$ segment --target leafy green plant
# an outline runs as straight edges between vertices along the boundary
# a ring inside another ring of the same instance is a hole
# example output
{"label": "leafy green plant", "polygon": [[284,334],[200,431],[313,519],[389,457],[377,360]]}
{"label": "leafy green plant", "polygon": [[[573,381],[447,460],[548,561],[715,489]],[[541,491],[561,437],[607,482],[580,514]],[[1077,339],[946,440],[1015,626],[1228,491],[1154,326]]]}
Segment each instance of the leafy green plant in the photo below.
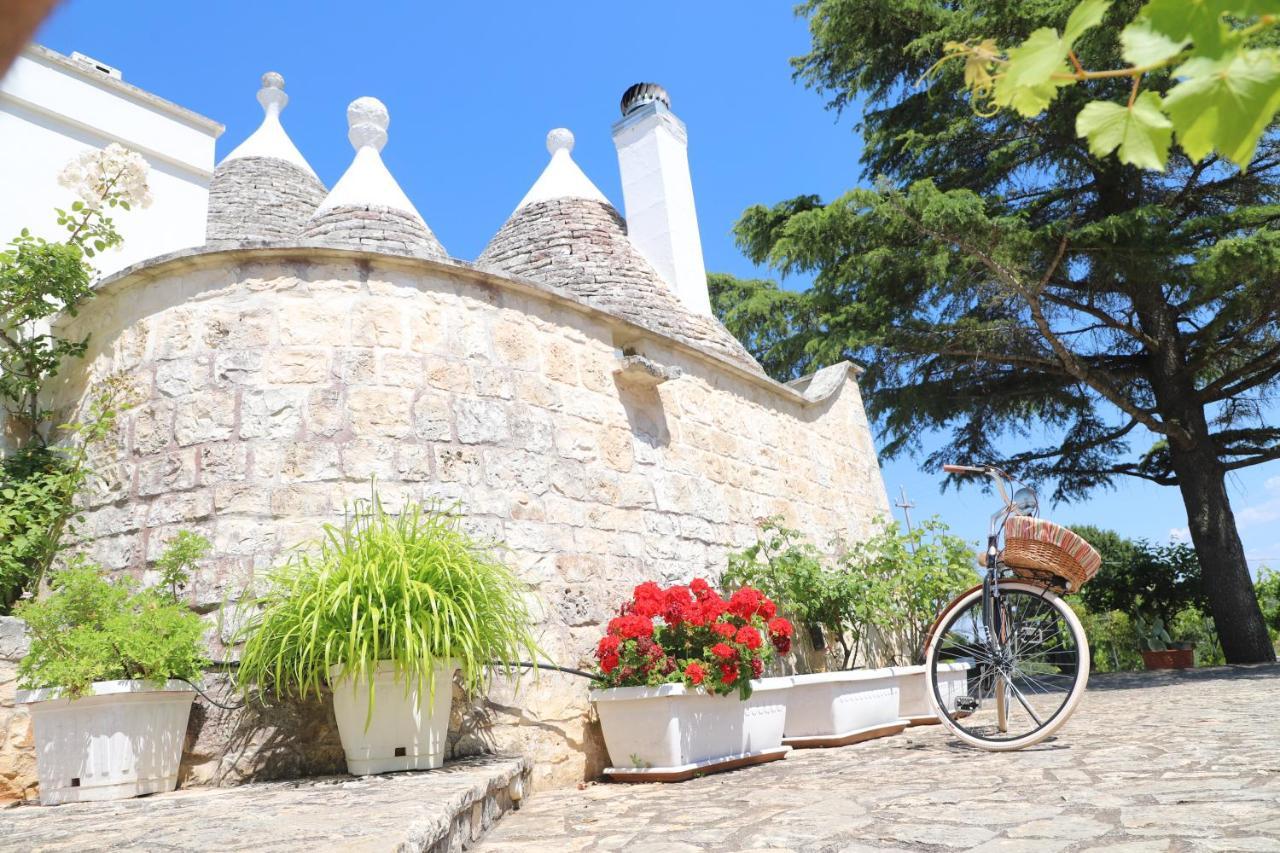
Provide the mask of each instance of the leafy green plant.
{"label": "leafy green plant", "polygon": [[943,606],[978,580],[974,547],[961,538],[950,534],[947,525],[938,518],[930,518],[904,533],[892,519],[887,519],[874,535],[851,548],[841,559],[841,564],[885,581],[884,591],[876,598],[876,606],[884,608],[882,622],[885,642],[880,643],[879,655],[885,663],[923,663],[927,633]]}
{"label": "leafy green plant", "polygon": [[[1280,57],[1271,28],[1280,20],[1280,5],[1252,0],[1151,0],[1118,34],[1124,67],[1087,70],[1076,52],[1076,43],[1102,24],[1113,4],[1110,0],[1085,0],[1074,8],[1061,31],[1053,27],[1039,27],[1018,45],[1002,50],[993,37],[946,42],[943,62],[954,58],[964,60],[964,81],[979,110],[1010,108],[1028,119],[1044,113],[1062,88],[1095,81],[1129,80],[1128,98],[1123,105],[1108,99],[1091,100],[1079,110],[1074,127],[1096,158],[1116,152],[1121,162],[1147,169],[1164,171],[1175,132],[1181,148],[1194,163],[1215,155],[1245,169],[1253,158],[1258,142],[1280,108]],[[1178,81],[1165,94],[1141,88],[1148,74]]]}
{"label": "leafy green plant", "polygon": [[68,164],[59,177],[60,183],[78,194],[69,211],[57,208],[57,224],[68,232],[63,242],[52,242],[23,229],[0,254],[0,400],[12,419],[25,430],[24,438],[42,445],[45,440],[42,429],[50,413],[40,405],[40,390],[67,359],[84,355],[88,340],[67,340],[47,330],[49,319],[62,312],[74,317],[82,303],[93,295],[91,285],[95,272],[87,260],[123,241],[107,211],[114,208],[129,210],[132,204],[150,205],[146,161],[139,155],[114,143],[101,150],[88,151]]}
{"label": "leafy green plant", "polygon": [[1166,651],[1174,641],[1166,629],[1163,618],[1157,615],[1153,616],[1145,616],[1141,614],[1134,614],[1133,618],[1135,627],[1142,641],[1144,649],[1150,651]]}
{"label": "leafy green plant", "polygon": [[1132,619],[1128,613],[1118,610],[1094,611],[1077,596],[1072,596],[1068,602],[1082,622],[1091,650],[1093,667],[1096,672],[1129,671],[1143,669],[1143,662],[1139,653],[1141,641]]}
{"label": "leafy green plant", "polygon": [[795,530],[784,527],[778,518],[764,521],[756,544],[731,557],[723,579],[727,586],[755,585],[778,603],[779,607],[797,620],[819,626],[839,648],[835,661],[843,669],[856,663],[898,663],[900,658],[922,661],[925,634],[942,606],[976,580],[972,548],[959,538],[947,534],[945,523],[931,518],[910,532],[902,533],[895,522],[887,518],[868,539],[841,550],[833,560],[824,560],[820,551]]}
{"label": "leafy green plant", "polygon": [[62,426],[68,442],[59,446],[28,445],[0,462],[0,614],[7,613],[24,592],[34,590],[46,575],[77,520],[75,498],[95,477],[89,463],[94,449],[110,438],[121,413],[133,405],[131,385],[123,376],[112,376],[98,384],[82,420]]}
{"label": "leafy green plant", "polygon": [[[26,622],[32,639],[30,653],[19,663],[19,682],[26,688],[56,687],[72,698],[86,694],[94,681],[140,678],[161,684],[170,679],[197,680],[209,662],[203,653],[204,622],[179,601],[172,588],[165,585],[138,590],[133,579],[108,580],[100,567],[78,554],[52,576],[52,592],[41,599],[20,602],[15,613]],[[169,576],[175,585],[186,585],[188,564],[169,550],[161,559],[169,564]]]}
{"label": "leafy green plant", "polygon": [[1274,644],[1280,645],[1280,573],[1263,565],[1259,570],[1255,587],[1266,625]]}
{"label": "leafy green plant", "polygon": [[254,686],[305,696],[317,692],[330,680],[330,668],[337,667],[335,677],[369,683],[370,714],[375,700],[372,676],[380,661],[391,661],[406,689],[425,684],[433,692],[435,664],[457,659],[467,691],[474,694],[486,688],[493,666],[512,672],[523,656],[535,661],[541,654],[530,631],[530,616],[523,599],[520,582],[490,546],[479,543],[459,528],[460,518],[454,510],[408,504],[399,515],[388,512],[376,496],[355,503],[344,526],[326,525],[324,538],[315,551],[301,551],[269,575],[267,589],[258,601],[260,612],[247,624],[238,681],[244,691]]}

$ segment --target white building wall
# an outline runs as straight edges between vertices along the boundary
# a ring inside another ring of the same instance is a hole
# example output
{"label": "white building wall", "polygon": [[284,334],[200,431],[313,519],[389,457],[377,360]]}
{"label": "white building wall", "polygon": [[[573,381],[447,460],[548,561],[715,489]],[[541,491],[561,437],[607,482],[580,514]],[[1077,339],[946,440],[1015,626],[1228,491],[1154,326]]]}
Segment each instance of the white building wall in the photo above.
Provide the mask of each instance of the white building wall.
{"label": "white building wall", "polygon": [[208,190],[214,164],[216,140],[223,126],[82,63],[34,44],[25,50],[0,83],[0,243],[5,243],[25,227],[52,240],[62,236],[52,213],[54,207],[68,208],[75,197],[56,180],[65,163],[84,151],[114,142],[141,153],[151,166],[149,182],[154,203],[148,208],[117,212],[114,217],[125,244],[94,259],[95,266],[105,275],[156,255],[204,243]]}

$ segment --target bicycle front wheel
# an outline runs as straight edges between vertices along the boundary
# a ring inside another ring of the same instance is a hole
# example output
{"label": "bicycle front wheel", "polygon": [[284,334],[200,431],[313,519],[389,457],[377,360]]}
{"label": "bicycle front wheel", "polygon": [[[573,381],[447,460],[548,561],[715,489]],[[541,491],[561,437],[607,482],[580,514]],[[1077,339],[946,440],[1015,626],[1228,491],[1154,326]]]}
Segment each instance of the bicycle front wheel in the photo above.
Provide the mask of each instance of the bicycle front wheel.
{"label": "bicycle front wheel", "polygon": [[[988,607],[980,587],[952,602],[930,639],[925,657],[930,697],[939,718],[960,740],[986,750],[1002,751],[1024,748],[1046,739],[1064,724],[1083,696],[1090,671],[1089,649],[1083,627],[1071,608],[1055,593],[1040,586],[1013,580],[1002,580]],[[956,663],[968,663],[967,680],[958,684],[953,678]]]}

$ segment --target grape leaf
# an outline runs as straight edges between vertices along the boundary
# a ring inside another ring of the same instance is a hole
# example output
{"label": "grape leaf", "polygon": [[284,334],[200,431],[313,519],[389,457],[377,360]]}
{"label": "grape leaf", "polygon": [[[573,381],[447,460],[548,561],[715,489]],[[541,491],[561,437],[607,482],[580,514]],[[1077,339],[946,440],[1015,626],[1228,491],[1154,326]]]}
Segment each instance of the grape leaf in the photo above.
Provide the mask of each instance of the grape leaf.
{"label": "grape leaf", "polygon": [[1195,45],[1197,53],[1208,55],[1219,55],[1228,45],[1228,31],[1221,17],[1229,8],[1239,4],[1224,0],[1152,0],[1139,11],[1139,18],[1146,21],[1152,31],[1162,34],[1176,42],[1191,40]]}
{"label": "grape leaf", "polygon": [[1162,111],[1160,96],[1153,92],[1144,92],[1138,96],[1132,107],[1104,101],[1091,101],[1077,114],[1076,125],[1077,135],[1088,140],[1091,153],[1098,157],[1105,157],[1118,148],[1118,157],[1123,163],[1153,170],[1164,170],[1172,137],[1172,124]]}
{"label": "grape leaf", "polygon": [[1160,31],[1153,29],[1149,20],[1140,17],[1123,29],[1120,35],[1123,59],[1132,66],[1154,65],[1176,55],[1190,43],[1190,38],[1175,39]]}
{"label": "grape leaf", "polygon": [[1111,0],[1083,0],[1073,11],[1069,17],[1064,29],[1062,39],[1068,49],[1086,31],[1100,24],[1111,4]]}
{"label": "grape leaf", "polygon": [[1259,138],[1280,107],[1280,55],[1274,50],[1238,51],[1222,58],[1194,57],[1181,65],[1173,74],[1182,80],[1169,92],[1164,101],[1165,110],[1172,122],[1181,146],[1195,162],[1202,159],[1214,149],[1242,169],[1246,168],[1254,153]]}
{"label": "grape leaf", "polygon": [[1021,44],[1008,50],[1008,60],[1002,79],[1010,87],[1019,88],[1039,86],[1049,81],[1053,73],[1066,70],[1067,47],[1055,29],[1045,27],[1036,30]]}
{"label": "grape leaf", "polygon": [[1024,117],[1033,117],[1044,111],[1054,99],[1059,88],[1070,85],[1071,81],[1058,81],[1052,80],[1032,86],[1016,86],[1009,83],[1006,76],[996,78],[991,102],[998,106],[1012,108]]}

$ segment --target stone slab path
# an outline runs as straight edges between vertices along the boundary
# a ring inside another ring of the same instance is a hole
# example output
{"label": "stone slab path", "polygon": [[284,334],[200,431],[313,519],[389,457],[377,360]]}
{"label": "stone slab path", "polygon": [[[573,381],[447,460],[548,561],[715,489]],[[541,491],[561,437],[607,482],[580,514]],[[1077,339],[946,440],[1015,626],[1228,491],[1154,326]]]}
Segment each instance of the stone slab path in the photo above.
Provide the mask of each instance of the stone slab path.
{"label": "stone slab path", "polygon": [[435,771],[356,778],[345,776],[257,784],[221,789],[196,789],[116,802],[70,804],[52,807],[21,805],[0,809],[0,851],[218,851],[426,851],[442,853],[467,847],[512,806],[511,793],[521,796],[532,766],[523,758],[486,757],[460,760]]}
{"label": "stone slab path", "polygon": [[491,852],[622,850],[635,853],[698,851],[955,851],[1035,851],[1039,853],[1199,853],[1203,851],[1280,851],[1280,666],[1218,668],[1166,674],[1095,675],[1080,709],[1055,741],[1018,753],[988,753],[967,749],[938,726],[910,729],[898,736],[841,748],[793,752],[786,760],[673,785],[596,784],[585,789],[539,792],[518,812],[506,817],[475,849]]}

